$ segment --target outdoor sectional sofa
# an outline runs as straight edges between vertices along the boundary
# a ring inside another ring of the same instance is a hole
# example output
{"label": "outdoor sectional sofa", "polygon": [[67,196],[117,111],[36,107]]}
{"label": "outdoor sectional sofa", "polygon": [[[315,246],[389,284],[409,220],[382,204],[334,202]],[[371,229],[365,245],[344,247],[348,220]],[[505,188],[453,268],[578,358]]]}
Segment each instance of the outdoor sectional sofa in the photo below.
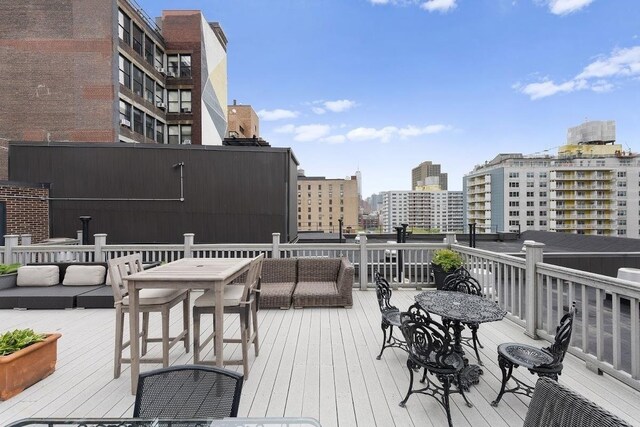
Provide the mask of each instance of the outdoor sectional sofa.
{"label": "outdoor sectional sofa", "polygon": [[[113,308],[113,294],[110,286],[105,286],[107,263],[44,263],[31,265],[44,266],[58,266],[58,272],[57,283],[50,286],[19,286],[14,283],[0,290],[0,309],[10,309],[14,308],[25,309],[60,309],[81,307],[90,308]],[[63,285],[67,269],[72,265],[83,266],[104,266],[104,272],[101,278],[94,282],[100,281],[100,284],[87,284],[79,283],[72,285]]]}
{"label": "outdoor sectional sofa", "polygon": [[260,308],[275,308],[288,309],[292,304],[295,308],[308,307],[352,307],[352,290],[354,279],[354,266],[345,258],[304,257],[306,258],[292,258],[264,259],[261,278]]}

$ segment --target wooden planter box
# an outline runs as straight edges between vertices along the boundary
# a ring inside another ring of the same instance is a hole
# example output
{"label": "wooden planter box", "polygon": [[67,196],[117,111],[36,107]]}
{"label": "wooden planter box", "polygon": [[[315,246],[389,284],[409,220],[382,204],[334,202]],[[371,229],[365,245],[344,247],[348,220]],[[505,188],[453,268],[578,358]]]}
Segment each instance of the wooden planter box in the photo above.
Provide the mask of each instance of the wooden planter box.
{"label": "wooden planter box", "polygon": [[0,401],[6,400],[16,395],[28,387],[48,376],[54,372],[57,359],[57,341],[62,335],[58,333],[53,333],[48,335],[44,341],[31,345],[8,356],[0,356]]}

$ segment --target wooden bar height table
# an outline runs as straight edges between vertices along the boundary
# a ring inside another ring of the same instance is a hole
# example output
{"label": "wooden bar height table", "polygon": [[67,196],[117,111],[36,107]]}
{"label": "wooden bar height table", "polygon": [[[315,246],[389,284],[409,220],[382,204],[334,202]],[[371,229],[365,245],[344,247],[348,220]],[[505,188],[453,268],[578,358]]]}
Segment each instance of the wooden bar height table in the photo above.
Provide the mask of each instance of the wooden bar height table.
{"label": "wooden bar height table", "polygon": [[[218,331],[223,331],[224,313],[223,301],[224,287],[242,274],[247,271],[252,260],[251,258],[184,258],[155,268],[130,275],[122,279],[127,282],[130,308],[129,317],[130,322],[131,380],[132,394],[136,393],[138,376],[140,371],[140,352],[139,293],[140,289],[151,288],[192,289],[213,289],[215,294],[215,305],[214,324]],[[214,342],[216,366],[223,367],[223,333],[216,333]]]}

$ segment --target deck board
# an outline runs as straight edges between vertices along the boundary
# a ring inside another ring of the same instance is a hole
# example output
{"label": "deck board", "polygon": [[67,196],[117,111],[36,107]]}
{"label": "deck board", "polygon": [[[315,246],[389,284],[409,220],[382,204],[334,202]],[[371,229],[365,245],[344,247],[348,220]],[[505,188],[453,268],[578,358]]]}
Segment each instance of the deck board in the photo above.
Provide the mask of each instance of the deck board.
{"label": "deck board", "polygon": [[[334,308],[275,310],[259,310],[260,355],[256,358],[250,348],[250,375],[243,388],[240,409],[240,416],[306,416],[318,418],[324,427],[377,426],[439,426],[447,422],[443,410],[432,397],[412,395],[404,409],[397,406],[407,391],[409,377],[404,353],[398,349],[386,349],[381,360],[375,360],[381,345],[382,336],[375,292],[354,291],[353,309]],[[129,366],[124,364],[120,379],[113,379],[114,309],[84,310],[0,310],[0,330],[28,327],[47,332],[60,331],[64,336],[59,342],[57,370],[54,374],[0,405],[0,426],[25,417],[119,417],[132,415],[134,398],[129,392]],[[519,326],[505,320],[481,325],[479,335],[484,346],[481,356],[485,364],[480,383],[469,391],[467,396],[474,406],[468,409],[459,395],[452,395],[452,417],[455,426],[522,426],[529,400],[524,396],[506,395],[497,409],[490,405],[500,386],[501,373],[497,363],[496,347],[499,343],[514,341],[542,347],[547,344],[527,338]],[[607,375],[598,375],[586,369],[584,362],[567,354],[561,382],[631,423],[640,427],[640,393]],[[171,365],[192,363],[194,353],[186,353],[180,343],[169,352]],[[418,291],[402,290],[394,292],[392,302],[401,309],[407,309]],[[226,315],[225,334],[239,334],[238,316]],[[171,332],[176,333],[181,329],[181,310],[178,306],[171,315]],[[225,355],[235,358],[241,355],[239,344],[225,344]],[[532,385],[536,379],[525,370],[519,368],[514,375]],[[211,315],[202,319],[203,335],[211,331]],[[152,315],[150,331],[158,335],[161,322]],[[160,356],[160,343],[149,345],[149,356]],[[144,364],[142,370],[155,369],[160,365]],[[213,358],[209,347],[203,356]],[[233,366],[229,368],[241,372],[242,366]]]}

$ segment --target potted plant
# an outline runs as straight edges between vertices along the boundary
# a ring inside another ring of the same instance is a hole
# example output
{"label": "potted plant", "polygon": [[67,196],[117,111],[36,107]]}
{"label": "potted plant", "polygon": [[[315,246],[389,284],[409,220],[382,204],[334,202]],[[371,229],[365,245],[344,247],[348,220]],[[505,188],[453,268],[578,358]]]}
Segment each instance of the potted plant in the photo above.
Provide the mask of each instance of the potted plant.
{"label": "potted plant", "polygon": [[463,265],[463,260],[461,254],[449,249],[441,249],[434,252],[434,255],[431,262],[431,268],[436,286],[439,291],[441,289],[447,276]]}
{"label": "potted plant", "polygon": [[28,329],[15,330],[0,334],[0,401],[7,400],[54,372],[57,358],[57,341],[62,335],[58,333],[41,334]]}
{"label": "potted plant", "polygon": [[21,266],[18,262],[13,264],[0,264],[0,289],[4,289],[16,286],[17,272],[18,268]]}

